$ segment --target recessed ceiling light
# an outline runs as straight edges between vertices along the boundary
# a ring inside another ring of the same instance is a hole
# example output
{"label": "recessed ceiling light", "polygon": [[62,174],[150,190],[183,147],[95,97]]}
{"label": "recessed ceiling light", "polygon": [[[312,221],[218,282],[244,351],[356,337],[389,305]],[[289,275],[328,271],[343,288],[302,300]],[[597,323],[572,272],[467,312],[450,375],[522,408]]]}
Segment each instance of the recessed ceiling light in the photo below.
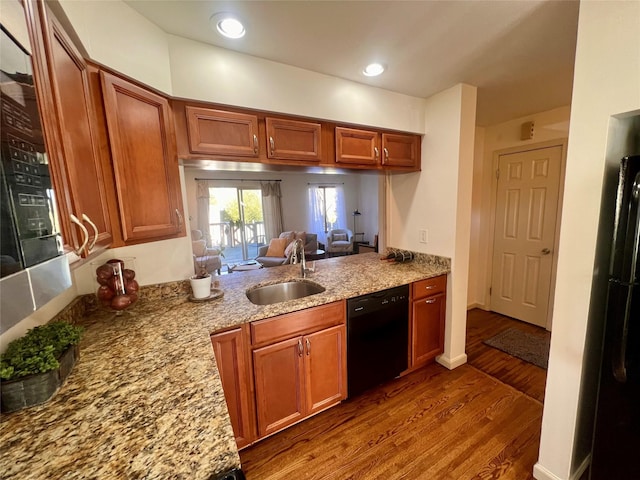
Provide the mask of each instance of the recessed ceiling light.
{"label": "recessed ceiling light", "polygon": [[385,71],[385,67],[381,64],[377,63],[372,63],[368,65],[367,65],[363,71],[362,73],[366,76],[377,76],[381,74]]}
{"label": "recessed ceiling light", "polygon": [[235,39],[243,37],[245,35],[246,31],[243,25],[235,15],[223,12],[214,14],[210,19],[210,23],[213,29],[214,25],[216,29],[221,35],[230,38]]}

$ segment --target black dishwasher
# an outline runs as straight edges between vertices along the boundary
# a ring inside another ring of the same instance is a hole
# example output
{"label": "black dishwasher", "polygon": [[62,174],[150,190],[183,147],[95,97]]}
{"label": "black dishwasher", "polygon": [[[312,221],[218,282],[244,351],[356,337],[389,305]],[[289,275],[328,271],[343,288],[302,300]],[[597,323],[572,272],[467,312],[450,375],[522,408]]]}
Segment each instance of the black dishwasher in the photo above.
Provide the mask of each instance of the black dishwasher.
{"label": "black dishwasher", "polygon": [[409,304],[409,284],[361,296],[347,300],[347,347],[348,393],[349,398],[359,394],[368,389],[396,377],[407,368],[408,356]]}

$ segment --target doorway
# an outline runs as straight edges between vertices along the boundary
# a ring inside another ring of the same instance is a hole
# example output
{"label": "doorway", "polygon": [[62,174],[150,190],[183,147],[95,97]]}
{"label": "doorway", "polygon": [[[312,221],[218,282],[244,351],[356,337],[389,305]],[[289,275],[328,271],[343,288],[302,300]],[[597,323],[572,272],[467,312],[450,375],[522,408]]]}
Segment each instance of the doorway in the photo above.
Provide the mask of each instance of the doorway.
{"label": "doorway", "polygon": [[564,144],[534,148],[526,151],[504,152],[497,155],[497,176],[490,301],[491,310],[501,314],[549,329],[550,307],[555,264],[555,252],[563,162]]}
{"label": "doorway", "polygon": [[209,227],[213,244],[223,246],[224,262],[228,264],[247,260],[256,257],[258,248],[265,243],[264,219],[262,201],[262,193],[260,188],[226,187],[210,187]]}

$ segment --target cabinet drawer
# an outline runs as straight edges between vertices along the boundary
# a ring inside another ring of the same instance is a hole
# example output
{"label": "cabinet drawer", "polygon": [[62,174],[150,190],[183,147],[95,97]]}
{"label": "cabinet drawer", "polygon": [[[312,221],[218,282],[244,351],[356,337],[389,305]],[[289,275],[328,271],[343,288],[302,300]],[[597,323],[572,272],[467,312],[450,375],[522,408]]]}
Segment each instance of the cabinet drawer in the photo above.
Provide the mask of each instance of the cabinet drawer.
{"label": "cabinet drawer", "polygon": [[437,277],[427,279],[412,283],[413,290],[412,293],[412,299],[415,300],[437,294],[446,292],[446,275],[442,275]]}
{"label": "cabinet drawer", "polygon": [[251,340],[254,347],[272,343],[296,336],[311,333],[332,326],[344,323],[345,319],[345,305],[344,301],[329,304],[258,321],[251,323]]}

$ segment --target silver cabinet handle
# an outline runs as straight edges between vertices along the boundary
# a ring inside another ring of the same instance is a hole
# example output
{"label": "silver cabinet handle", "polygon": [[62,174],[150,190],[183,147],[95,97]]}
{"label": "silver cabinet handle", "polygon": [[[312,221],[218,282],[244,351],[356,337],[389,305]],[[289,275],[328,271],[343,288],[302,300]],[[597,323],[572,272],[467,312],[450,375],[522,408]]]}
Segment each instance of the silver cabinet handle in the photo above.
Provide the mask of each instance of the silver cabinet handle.
{"label": "silver cabinet handle", "polygon": [[298,341],[298,354],[301,358],[303,355],[303,348],[302,341],[300,338]]}
{"label": "silver cabinet handle", "polygon": [[76,255],[81,256],[83,251],[87,245],[89,240],[89,236],[88,232],[86,228],[74,214],[70,214],[70,218],[72,222],[78,226],[81,230],[83,234],[83,242],[81,246],[76,250],[73,251]]}
{"label": "silver cabinet handle", "polygon": [[435,285],[428,285],[426,286],[425,287],[426,290],[431,290],[435,288]]}
{"label": "silver cabinet handle", "polygon": [[424,301],[426,302],[424,303],[428,304],[432,304],[436,302],[436,299],[429,299]]}
{"label": "silver cabinet handle", "polygon": [[258,138],[256,134],[253,135],[254,149],[254,153],[257,154],[258,152]]}
{"label": "silver cabinet handle", "polygon": [[273,137],[271,136],[269,137],[270,143],[271,155],[274,155],[275,146],[275,142]]}
{"label": "silver cabinet handle", "polygon": [[383,149],[385,158],[384,160],[387,161],[389,160],[389,152],[387,148],[386,147]]}
{"label": "silver cabinet handle", "polygon": [[541,250],[542,255],[547,255],[551,253],[550,249],[546,248],[545,248]]}
{"label": "silver cabinet handle", "polygon": [[94,222],[91,221],[89,217],[85,214],[82,214],[82,219],[89,224],[92,228],[94,232],[94,238],[90,245],[88,246],[87,253],[90,253],[93,249],[97,241],[97,239],[99,234],[98,229]]}
{"label": "silver cabinet handle", "polygon": [[378,147],[374,147],[375,158],[376,160],[379,159],[379,151]]}
{"label": "silver cabinet handle", "polygon": [[311,346],[310,341],[307,337],[306,342],[307,352],[307,356],[311,355],[310,354],[310,350]]}
{"label": "silver cabinet handle", "polygon": [[176,214],[178,219],[178,226],[181,228],[183,224],[183,217],[181,213],[178,209],[175,209]]}

